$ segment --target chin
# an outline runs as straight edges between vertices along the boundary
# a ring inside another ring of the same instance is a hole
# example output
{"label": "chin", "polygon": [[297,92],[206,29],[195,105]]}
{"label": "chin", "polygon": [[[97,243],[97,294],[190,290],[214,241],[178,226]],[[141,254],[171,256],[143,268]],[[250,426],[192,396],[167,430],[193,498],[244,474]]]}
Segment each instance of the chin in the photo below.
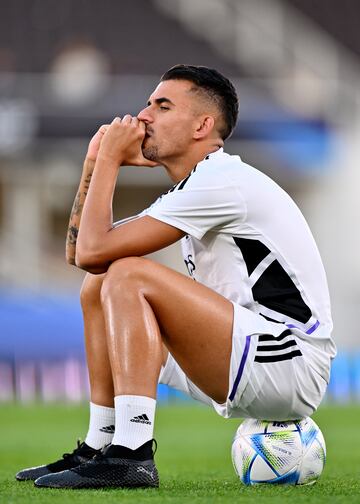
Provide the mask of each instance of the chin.
{"label": "chin", "polygon": [[142,150],[143,156],[147,159],[151,161],[158,162],[159,160],[158,154],[158,150],[156,146],[154,146],[144,147],[143,145]]}

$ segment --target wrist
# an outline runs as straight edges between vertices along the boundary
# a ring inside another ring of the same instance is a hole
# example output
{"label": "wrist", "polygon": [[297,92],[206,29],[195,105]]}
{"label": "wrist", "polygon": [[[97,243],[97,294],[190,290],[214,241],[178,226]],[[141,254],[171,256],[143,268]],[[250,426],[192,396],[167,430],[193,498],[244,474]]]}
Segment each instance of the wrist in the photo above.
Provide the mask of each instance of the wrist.
{"label": "wrist", "polygon": [[96,160],[91,157],[87,155],[85,158],[84,162],[84,166],[86,167],[93,168],[95,164]]}
{"label": "wrist", "polygon": [[96,164],[106,165],[107,169],[119,169],[121,164],[122,164],[122,160],[116,159],[109,155],[99,152],[99,153],[96,160]]}

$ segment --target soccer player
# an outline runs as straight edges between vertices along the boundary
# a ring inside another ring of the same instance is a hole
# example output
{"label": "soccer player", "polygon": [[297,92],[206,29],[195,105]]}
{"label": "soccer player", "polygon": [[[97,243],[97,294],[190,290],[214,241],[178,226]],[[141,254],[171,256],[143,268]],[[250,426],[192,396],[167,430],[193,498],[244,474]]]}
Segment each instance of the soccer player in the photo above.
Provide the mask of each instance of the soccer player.
{"label": "soccer player", "polygon": [[[17,479],[34,479],[37,487],[76,488],[158,486],[158,476],[152,451],[157,385],[159,381],[181,390],[212,407],[223,417],[247,417],[282,421],[307,417],[319,406],[329,380],[330,363],[335,354],[327,282],[320,256],[306,221],[292,199],[275,182],[240,159],[224,153],[223,146],[235,127],[238,111],[238,98],[231,82],[215,70],[204,67],[177,65],[164,74],[145,107],[136,117],[127,115],[101,127],[90,143],[78,192],[71,215],[67,243],[67,261],[87,271],[81,293],[91,394],[89,430],[84,443],[57,463],[21,471]],[[112,201],[118,173],[122,165],[151,166],[162,164],[175,185],[136,217],[113,225]],[[190,278],[142,256],[180,240]]]}

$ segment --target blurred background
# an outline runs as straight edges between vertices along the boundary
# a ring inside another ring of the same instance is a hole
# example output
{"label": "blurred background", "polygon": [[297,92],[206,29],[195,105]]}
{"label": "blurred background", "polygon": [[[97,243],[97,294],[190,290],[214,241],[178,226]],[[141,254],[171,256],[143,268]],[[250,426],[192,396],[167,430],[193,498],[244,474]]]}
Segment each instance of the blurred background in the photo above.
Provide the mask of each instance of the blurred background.
{"label": "blurred background", "polygon": [[[1,0],[0,9],[0,401],[62,400],[77,401],[85,399],[88,393],[87,373],[84,361],[82,323],[78,295],[84,273],[65,263],[64,251],[68,217],[76,191],[88,142],[99,126],[124,113],[136,114],[144,105],[162,73],[178,62],[216,67],[234,82],[240,98],[240,121],[225,149],[268,174],[293,196],[311,226],[327,271],[332,301],[335,327],[334,334],[339,350],[326,400],[341,402],[360,400],[360,340],[357,330],[357,316],[360,299],[359,228],[360,88],[360,39],[358,27],[360,5],[357,0],[158,0]],[[123,168],[121,172],[114,208],[115,220],[137,213],[173,184],[160,169]],[[156,259],[185,273],[179,249],[176,245],[155,255]],[[158,392],[164,401],[179,400],[176,393],[162,386]]]}

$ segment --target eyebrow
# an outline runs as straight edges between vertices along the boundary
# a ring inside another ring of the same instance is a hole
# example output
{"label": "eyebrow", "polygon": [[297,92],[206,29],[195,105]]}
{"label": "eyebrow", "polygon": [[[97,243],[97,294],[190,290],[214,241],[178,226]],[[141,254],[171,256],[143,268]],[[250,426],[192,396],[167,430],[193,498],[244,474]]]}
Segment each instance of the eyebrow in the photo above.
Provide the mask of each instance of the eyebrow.
{"label": "eyebrow", "polygon": [[[171,100],[165,97],[161,97],[154,100],[154,102],[158,105],[162,104],[163,103],[168,103],[172,105],[175,105]],[[148,106],[152,105],[151,104],[151,100],[148,100],[147,105]]]}

